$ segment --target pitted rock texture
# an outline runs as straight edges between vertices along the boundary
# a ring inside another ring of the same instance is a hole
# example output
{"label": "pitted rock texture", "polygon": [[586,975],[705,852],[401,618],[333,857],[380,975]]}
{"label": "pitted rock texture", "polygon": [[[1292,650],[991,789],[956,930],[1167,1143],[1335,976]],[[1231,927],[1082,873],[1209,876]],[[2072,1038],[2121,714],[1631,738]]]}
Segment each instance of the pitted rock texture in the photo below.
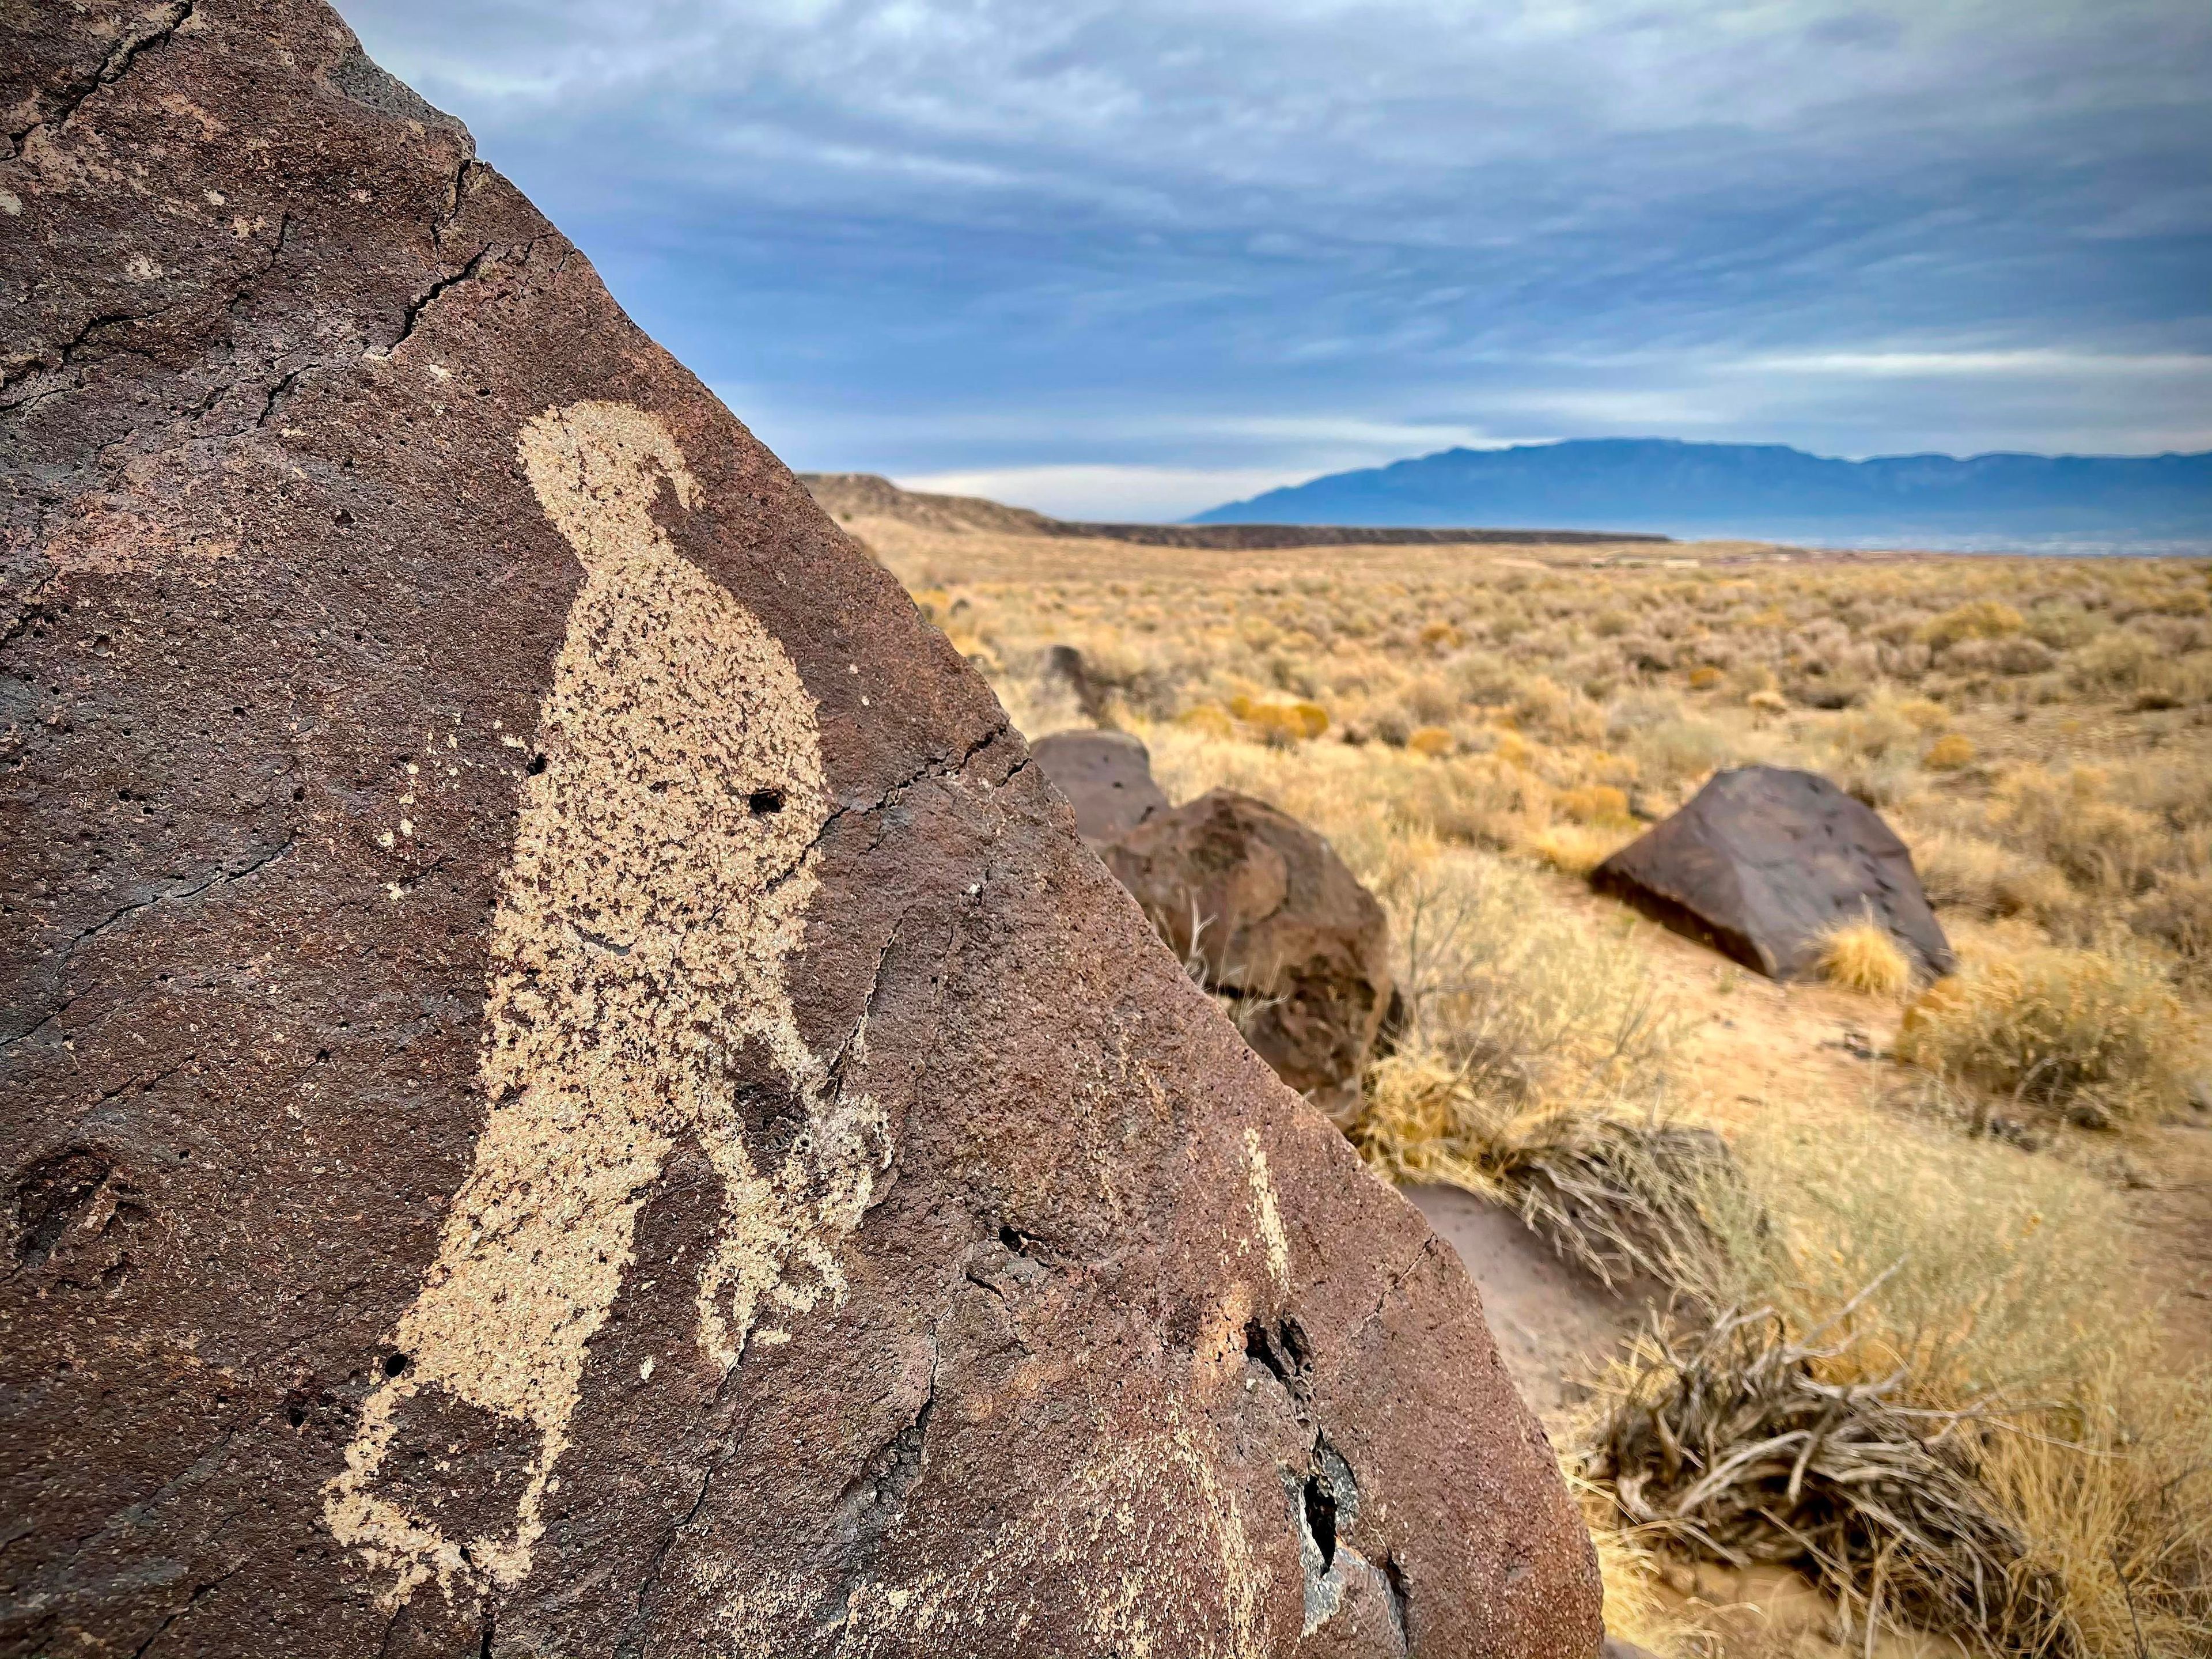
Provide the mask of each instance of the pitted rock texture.
{"label": "pitted rock texture", "polygon": [[1170,809],[1170,801],[1151,774],[1149,753],[1141,740],[1122,732],[1098,730],[1063,732],[1041,738],[1031,746],[1036,763],[1070,805],[1080,836],[1095,845],[1109,841]]}
{"label": "pitted rock texture", "polygon": [[465,131],[374,67],[333,14],[305,0],[183,0],[137,13],[20,5],[0,15],[9,155],[0,161],[0,1121],[10,1256],[0,1291],[0,1651],[49,1655],[1480,1655],[1588,1659],[1600,1639],[1588,1540],[1449,1250],[1241,1044],[1093,859],[982,684],[761,445],[617,309],[586,260],[471,151]]}
{"label": "pitted rock texture", "polygon": [[1817,774],[1769,766],[1749,766],[1717,772],[1683,808],[1602,862],[1593,872],[1592,884],[1768,977],[1784,981],[1814,970],[1826,929],[1868,917],[1885,926],[1924,976],[1936,977],[1953,970],[1954,957],[1904,843],[1873,809]]}
{"label": "pitted rock texture", "polygon": [[1201,969],[1207,988],[1238,1003],[1238,1024],[1252,1046],[1285,1082],[1335,1116],[1356,1108],[1361,1071],[1375,1047],[1393,1001],[1387,918],[1380,905],[1318,833],[1272,805],[1234,792],[1218,789],[1182,806],[1156,813],[1100,849],[1106,866],[1136,899],[1178,958]]}

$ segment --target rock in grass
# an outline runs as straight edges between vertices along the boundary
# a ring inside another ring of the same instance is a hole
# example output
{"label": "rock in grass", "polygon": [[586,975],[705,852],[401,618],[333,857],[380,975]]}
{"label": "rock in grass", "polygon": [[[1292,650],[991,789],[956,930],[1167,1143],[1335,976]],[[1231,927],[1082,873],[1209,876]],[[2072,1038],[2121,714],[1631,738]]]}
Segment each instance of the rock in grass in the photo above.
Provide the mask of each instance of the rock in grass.
{"label": "rock in grass", "polygon": [[1073,811],[1079,835],[1093,844],[1112,840],[1170,808],[1168,799],[1151,774],[1148,750],[1136,737],[1113,730],[1061,732],[1039,739],[1031,747],[1036,763]]}
{"label": "rock in grass", "polygon": [[1138,901],[1176,956],[1201,967],[1206,986],[1239,1004],[1237,1023],[1254,1048],[1285,1082],[1335,1115],[1356,1106],[1361,1071],[1372,1051],[1393,999],[1387,919],[1381,907],[1317,832],[1267,803],[1230,791],[1214,791],[1179,808],[1160,812],[1100,849],[1107,866]]}
{"label": "rock in grass", "polygon": [[1718,772],[1680,810],[1602,862],[1593,872],[1592,883],[1769,977],[1785,981],[1816,971],[1826,938],[1840,925],[1869,919],[1889,931],[1926,978],[1950,972],[1954,959],[1903,842],[1871,808],[1814,773],[1765,766],[1750,766]]}
{"label": "rock in grass", "polygon": [[617,309],[585,259],[438,114],[374,67],[333,14],[303,0],[9,9],[0,26],[8,307],[0,313],[0,1127],[12,1263],[0,1286],[0,1649],[63,1654],[1389,1654],[1589,1655],[1597,1642],[1597,1587],[1583,1530],[1449,1250],[1241,1045],[1085,852],[985,687],[757,441]]}

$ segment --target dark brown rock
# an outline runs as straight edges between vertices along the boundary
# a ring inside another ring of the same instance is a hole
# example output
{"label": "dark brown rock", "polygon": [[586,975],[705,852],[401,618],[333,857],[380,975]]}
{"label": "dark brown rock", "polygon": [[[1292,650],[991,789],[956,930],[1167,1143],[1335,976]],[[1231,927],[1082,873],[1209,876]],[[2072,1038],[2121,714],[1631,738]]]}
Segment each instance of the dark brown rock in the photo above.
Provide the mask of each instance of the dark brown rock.
{"label": "dark brown rock", "polygon": [[1110,841],[1170,808],[1168,799],[1151,775],[1148,750],[1140,740],[1127,733],[1107,731],[1075,731],[1052,734],[1030,745],[1036,763],[1073,809],[1079,836],[1093,844]]}
{"label": "dark brown rock", "polygon": [[0,161],[0,1123],[12,1261],[0,1287],[0,1651],[53,1655],[1347,1654],[1589,1655],[1598,1596],[1585,1536],[1449,1251],[1240,1045],[1088,854],[981,682],[741,425],[617,309],[586,260],[438,115],[374,68],[333,14],[305,0],[180,3],[146,12],[15,5],[0,15],[12,155]]}
{"label": "dark brown rock", "polygon": [[1202,973],[1207,988],[1241,1004],[1237,1022],[1253,1047],[1285,1082],[1338,1116],[1357,1105],[1359,1073],[1374,1048],[1392,1001],[1387,920],[1379,904],[1316,831],[1264,802],[1229,791],[1217,791],[1160,814],[1100,849],[1107,866],[1137,900],[1171,950]]}
{"label": "dark brown rock", "polygon": [[1869,915],[1884,924],[1927,975],[1950,972],[1954,958],[1904,844],[1872,809],[1815,773],[1753,765],[1717,773],[1684,807],[1596,867],[1593,883],[1764,975],[1784,981],[1810,972],[1816,963],[1821,933],[1832,925]]}

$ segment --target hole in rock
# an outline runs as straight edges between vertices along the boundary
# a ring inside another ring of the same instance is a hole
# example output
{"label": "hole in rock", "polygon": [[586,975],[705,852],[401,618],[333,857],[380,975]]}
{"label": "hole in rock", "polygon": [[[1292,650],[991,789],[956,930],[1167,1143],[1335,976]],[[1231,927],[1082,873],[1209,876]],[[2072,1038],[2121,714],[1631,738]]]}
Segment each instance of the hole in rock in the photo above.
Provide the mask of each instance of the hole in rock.
{"label": "hole in rock", "polygon": [[1304,1486],[1304,1506],[1307,1528],[1318,1548],[1324,1572],[1333,1565],[1336,1543],[1336,1500],[1322,1475],[1317,1473],[1309,1476]]}
{"label": "hole in rock", "polygon": [[748,797],[748,809],[756,816],[773,815],[782,811],[787,801],[783,790],[770,787],[753,791]]}
{"label": "hole in rock", "polygon": [[388,1356],[383,1363],[383,1371],[387,1377],[395,1378],[400,1376],[409,1364],[409,1356],[403,1352],[395,1352]]}
{"label": "hole in rock", "polygon": [[1281,1358],[1276,1352],[1264,1323],[1255,1319],[1248,1324],[1245,1334],[1247,1358],[1261,1364],[1279,1382],[1288,1385],[1289,1374]]}

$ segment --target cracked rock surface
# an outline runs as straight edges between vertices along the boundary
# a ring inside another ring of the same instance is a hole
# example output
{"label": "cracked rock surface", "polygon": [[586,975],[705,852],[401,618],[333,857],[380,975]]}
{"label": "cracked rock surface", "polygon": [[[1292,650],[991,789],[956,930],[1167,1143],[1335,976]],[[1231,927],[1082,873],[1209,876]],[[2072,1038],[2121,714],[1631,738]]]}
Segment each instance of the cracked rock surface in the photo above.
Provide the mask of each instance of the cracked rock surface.
{"label": "cracked rock surface", "polygon": [[763,447],[617,308],[589,265],[441,115],[369,63],[336,15],[307,0],[182,0],[136,12],[34,4],[0,14],[0,1652],[50,1655],[1438,1655],[1589,1659],[1601,1639],[1595,1565],[1540,1431],[1510,1389],[1457,1261],[1236,1037],[1095,860],[984,685]]}

